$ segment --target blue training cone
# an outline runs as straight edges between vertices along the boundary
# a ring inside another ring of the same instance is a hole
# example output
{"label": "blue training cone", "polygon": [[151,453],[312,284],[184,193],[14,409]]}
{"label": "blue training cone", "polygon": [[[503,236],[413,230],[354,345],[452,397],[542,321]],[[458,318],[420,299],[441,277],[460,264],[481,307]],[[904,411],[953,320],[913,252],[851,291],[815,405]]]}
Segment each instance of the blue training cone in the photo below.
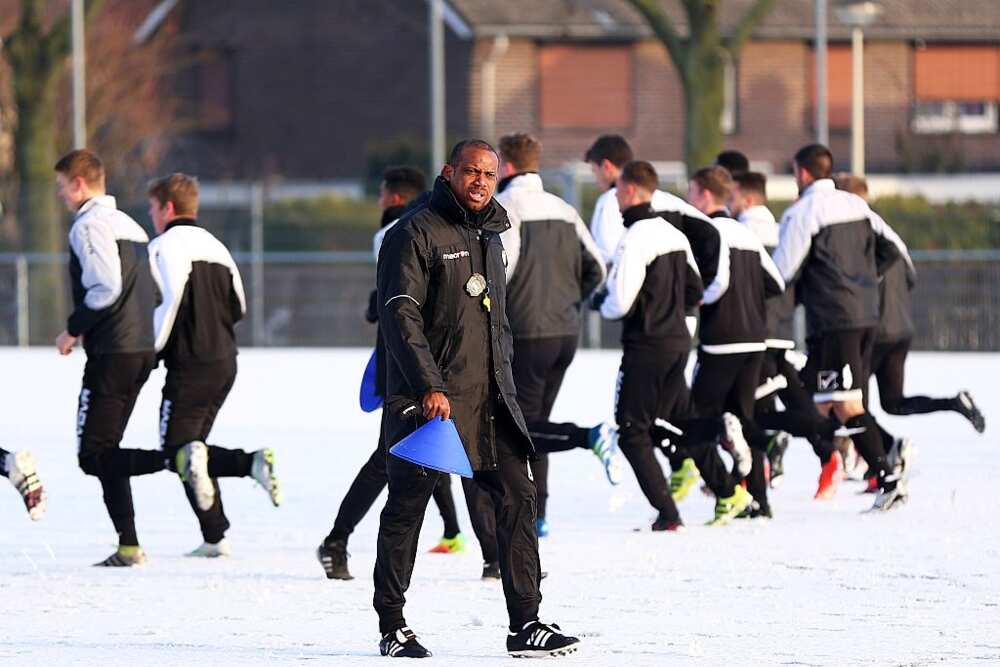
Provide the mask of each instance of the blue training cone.
{"label": "blue training cone", "polygon": [[368,414],[380,408],[383,404],[383,397],[378,394],[376,388],[376,352],[373,351],[363,374],[362,380],[359,393],[359,401],[361,409]]}
{"label": "blue training cone", "polygon": [[403,439],[390,449],[390,453],[411,463],[442,472],[456,474],[469,478],[473,478],[473,471],[453,419],[446,420],[434,418]]}

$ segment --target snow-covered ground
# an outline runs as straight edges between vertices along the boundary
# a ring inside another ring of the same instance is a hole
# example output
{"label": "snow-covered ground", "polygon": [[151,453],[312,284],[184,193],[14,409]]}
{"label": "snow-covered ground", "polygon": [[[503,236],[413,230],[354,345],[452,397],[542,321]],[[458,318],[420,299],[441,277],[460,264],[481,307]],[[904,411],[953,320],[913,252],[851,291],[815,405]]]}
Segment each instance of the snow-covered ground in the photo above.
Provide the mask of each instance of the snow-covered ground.
{"label": "snow-covered ground", "polygon": [[[807,444],[796,441],[787,457],[787,484],[772,496],[776,519],[711,529],[700,525],[711,513],[711,502],[697,493],[680,507],[690,530],[682,535],[649,533],[651,513],[631,475],[619,488],[609,488],[593,456],[580,450],[553,457],[549,516],[553,534],[542,542],[544,618],[583,638],[582,653],[566,662],[591,665],[799,665],[1000,663],[1000,524],[997,508],[1000,450],[997,440],[1000,355],[914,354],[909,369],[908,391],[944,394],[968,386],[987,415],[988,431],[981,436],[956,414],[884,419],[890,429],[913,437],[919,449],[907,507],[884,516],[861,516],[872,499],[855,495],[856,485],[845,485],[832,503],[811,500],[819,467]],[[287,502],[276,510],[250,480],[225,480],[223,490],[236,555],[229,560],[203,561],[181,556],[201,541],[177,478],[166,473],[133,480],[140,539],[151,559],[144,569],[112,570],[88,567],[112,551],[115,539],[96,482],[76,469],[73,415],[84,355],[59,358],[53,350],[0,350],[0,440],[6,448],[34,449],[49,496],[49,513],[41,523],[30,523],[13,491],[0,486],[0,611],[0,663],[29,665],[360,664],[377,658],[377,625],[371,602],[377,511],[366,518],[351,541],[353,582],[326,581],[314,555],[352,478],[375,444],[378,417],[357,409],[356,388],[368,354],[365,350],[248,350],[240,356],[240,377],[210,439],[215,444],[253,449],[266,445],[276,448]],[[461,520],[473,544],[465,555],[419,555],[406,616],[442,665],[495,664],[505,660],[506,618],[500,586],[479,581],[480,557],[455,483]],[[570,370],[554,418],[592,423],[610,416],[618,354],[582,352]],[[131,447],[155,447],[161,371],[156,372],[141,397],[124,442]],[[442,527],[431,505],[420,549],[433,547]]]}

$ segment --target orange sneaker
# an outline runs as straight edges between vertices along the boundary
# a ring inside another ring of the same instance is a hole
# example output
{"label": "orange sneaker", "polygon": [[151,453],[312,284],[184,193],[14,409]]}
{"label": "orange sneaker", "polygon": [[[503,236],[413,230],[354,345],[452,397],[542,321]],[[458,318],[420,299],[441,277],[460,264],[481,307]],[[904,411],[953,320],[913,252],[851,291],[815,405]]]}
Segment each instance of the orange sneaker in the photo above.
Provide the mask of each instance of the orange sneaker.
{"label": "orange sneaker", "polygon": [[463,533],[459,533],[453,538],[442,538],[438,544],[433,548],[429,550],[429,553],[437,553],[444,554],[461,553],[465,551],[466,541]]}
{"label": "orange sneaker", "polygon": [[814,498],[824,500],[833,498],[840,483],[844,476],[842,459],[839,451],[834,451],[828,462],[823,465],[820,473],[818,488]]}

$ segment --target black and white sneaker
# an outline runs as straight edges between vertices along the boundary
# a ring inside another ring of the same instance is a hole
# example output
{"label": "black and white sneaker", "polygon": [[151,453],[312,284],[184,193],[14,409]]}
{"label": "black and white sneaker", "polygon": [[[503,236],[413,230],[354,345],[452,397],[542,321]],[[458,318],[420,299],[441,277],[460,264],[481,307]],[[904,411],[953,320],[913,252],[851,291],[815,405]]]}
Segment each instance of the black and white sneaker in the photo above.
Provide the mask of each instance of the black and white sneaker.
{"label": "black and white sneaker", "polygon": [[968,419],[979,433],[983,433],[985,429],[985,420],[983,415],[975,403],[969,391],[963,390],[956,396],[955,400],[958,412]]}
{"label": "black and white sneaker", "polygon": [[913,462],[915,448],[909,438],[896,438],[891,448],[886,457],[886,461],[895,476],[901,479],[907,479]]}
{"label": "black and white sneaker", "polygon": [[398,658],[422,658],[431,657],[432,653],[419,643],[414,632],[406,626],[384,635],[379,643],[379,649],[382,656]]}
{"label": "black and white sneaker", "polygon": [[347,580],[352,580],[353,578],[349,571],[347,563],[349,555],[346,548],[346,542],[342,540],[337,540],[329,543],[324,543],[319,546],[317,550],[317,557],[328,579]]}
{"label": "black and white sneaker", "polygon": [[498,561],[494,561],[490,562],[484,562],[481,579],[485,580],[500,580],[501,578],[500,565]]}
{"label": "black and white sneaker", "polygon": [[38,476],[34,457],[30,451],[7,452],[6,456],[0,455],[0,466],[12,485],[21,496],[29,515],[31,519],[36,521],[42,518],[46,510],[47,496]]}
{"label": "black and white sneaker", "polygon": [[562,634],[558,625],[554,624],[545,624],[538,621],[531,621],[523,626],[519,632],[509,634],[507,638],[507,650],[510,656],[517,658],[534,658],[566,656],[576,652],[579,647],[580,639]]}
{"label": "black and white sneaker", "polygon": [[727,412],[723,414],[724,433],[720,439],[720,443],[724,449],[730,453],[733,458],[735,466],[735,472],[741,479],[750,474],[752,464],[752,458],[750,450],[743,433],[742,425],[739,418],[735,415]]}

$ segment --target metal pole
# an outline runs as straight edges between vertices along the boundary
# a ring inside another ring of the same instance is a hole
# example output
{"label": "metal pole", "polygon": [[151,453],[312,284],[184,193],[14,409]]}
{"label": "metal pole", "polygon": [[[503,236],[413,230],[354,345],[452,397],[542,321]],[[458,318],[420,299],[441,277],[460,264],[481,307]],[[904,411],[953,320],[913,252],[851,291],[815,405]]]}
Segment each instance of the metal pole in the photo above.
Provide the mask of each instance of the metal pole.
{"label": "metal pole", "polygon": [[816,142],[825,146],[829,146],[828,100],[827,33],[827,0],[815,0],[815,69],[816,101],[815,118]]}
{"label": "metal pole", "polygon": [[864,108],[864,56],[863,31],[861,27],[853,27],[852,32],[852,112],[851,135],[851,167],[854,176],[865,177]]}
{"label": "metal pole", "polygon": [[445,128],[444,43],[443,11],[441,0],[429,0],[429,54],[431,91],[430,100],[431,132],[431,162],[430,171],[432,175],[438,173],[445,161]]}
{"label": "metal pole", "polygon": [[17,339],[19,347],[27,347],[30,342],[30,332],[29,278],[27,257],[23,254],[19,254],[15,262],[16,272],[16,301],[17,323]]}
{"label": "metal pole", "polygon": [[73,104],[73,138],[74,148],[79,149],[86,147],[87,140],[86,123],[86,93],[85,70],[85,47],[84,0],[72,0],[71,11],[72,43],[72,82]]}
{"label": "metal pole", "polygon": [[264,325],[263,248],[264,186],[260,183],[253,183],[250,190],[251,202],[251,252],[252,260],[251,264],[252,298],[251,312],[252,324],[252,336],[254,346],[262,346],[265,342]]}

